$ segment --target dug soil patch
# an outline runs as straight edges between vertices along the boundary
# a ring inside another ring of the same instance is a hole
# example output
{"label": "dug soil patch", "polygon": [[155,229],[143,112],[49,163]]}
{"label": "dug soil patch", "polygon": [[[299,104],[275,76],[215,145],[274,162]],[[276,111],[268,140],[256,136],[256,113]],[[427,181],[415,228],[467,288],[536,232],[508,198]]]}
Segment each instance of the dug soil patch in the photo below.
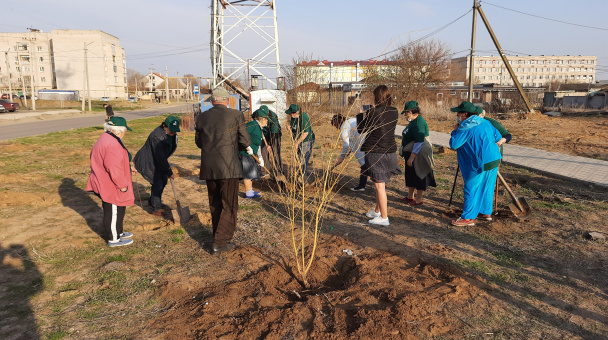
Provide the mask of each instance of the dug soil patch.
{"label": "dug soil patch", "polygon": [[[464,323],[449,312],[453,309],[474,308],[476,304],[485,302],[487,295],[473,283],[483,285],[480,281],[453,273],[449,268],[423,262],[412,264],[398,256],[382,252],[369,251],[363,254],[347,255],[346,249],[357,252],[364,250],[335,236],[321,248],[318,260],[313,265],[306,288],[293,274],[293,269],[276,262],[264,265],[244,278],[231,282],[221,282],[189,293],[171,307],[169,312],[151,322],[152,329],[172,338],[193,339],[241,338],[296,339],[370,338],[380,336],[384,338],[421,338],[460,333]],[[257,248],[243,247],[229,254],[230,263],[260,252]],[[176,293],[168,289],[162,289],[165,296]]]}

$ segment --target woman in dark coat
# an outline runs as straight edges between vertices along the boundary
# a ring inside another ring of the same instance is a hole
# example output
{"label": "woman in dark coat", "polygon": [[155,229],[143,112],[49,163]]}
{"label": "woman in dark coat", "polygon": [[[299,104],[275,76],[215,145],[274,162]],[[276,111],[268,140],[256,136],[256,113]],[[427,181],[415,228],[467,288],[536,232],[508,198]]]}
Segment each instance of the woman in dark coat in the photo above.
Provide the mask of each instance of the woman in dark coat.
{"label": "woman in dark coat", "polygon": [[134,163],[137,170],[146,180],[152,184],[151,192],[151,196],[148,202],[153,207],[153,214],[160,217],[164,211],[162,208],[162,194],[169,178],[174,178],[174,175],[169,164],[168,159],[176,150],[178,141],[177,132],[180,132],[180,120],[176,117],[172,116],[168,116],[164,122],[154,130],[150,134],[145,144],[137,153],[134,158]]}
{"label": "woman in dark coat", "polygon": [[425,120],[421,115],[420,109],[416,101],[408,101],[405,105],[402,114],[405,114],[409,123],[402,133],[402,139],[401,154],[405,159],[405,183],[408,190],[408,195],[400,200],[412,206],[423,204],[423,195],[429,186],[436,187],[436,182],[434,176],[433,169],[434,165],[433,158],[432,146],[429,140],[429,129]]}
{"label": "woman in dark coat", "polygon": [[398,117],[398,110],[392,106],[392,97],[387,86],[381,85],[374,90],[374,108],[357,115],[357,129],[360,134],[367,134],[361,147],[361,151],[365,152],[365,163],[362,167],[363,172],[362,175],[369,176],[375,184],[376,194],[376,207],[365,215],[372,219],[368,222],[372,224],[388,226],[390,224],[387,213],[387,198],[385,184],[393,175],[401,174],[396,155],[397,148],[394,135]]}

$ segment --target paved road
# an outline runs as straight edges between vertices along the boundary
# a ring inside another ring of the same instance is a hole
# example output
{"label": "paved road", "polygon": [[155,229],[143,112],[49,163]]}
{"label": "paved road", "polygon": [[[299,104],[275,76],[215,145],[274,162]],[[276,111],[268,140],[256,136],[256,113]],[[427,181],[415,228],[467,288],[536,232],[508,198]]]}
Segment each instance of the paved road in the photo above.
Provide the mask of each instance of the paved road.
{"label": "paved road", "polygon": [[[0,126],[0,140],[7,140],[22,137],[38,135],[52,132],[63,131],[71,129],[101,125],[105,116],[104,112],[97,115],[73,118],[74,117],[12,124],[8,124],[4,126]],[[154,108],[148,109],[129,111],[115,111],[115,114],[123,117],[127,120],[156,116],[171,113],[178,113],[187,112],[188,108],[192,108],[192,104],[184,104],[175,106]]]}
{"label": "paved road", "polygon": [[[504,150],[503,161],[508,164],[516,165],[551,175],[557,177],[576,180],[601,186],[608,187],[608,162],[589,158],[574,156],[509,144],[504,144]],[[450,134],[432,131],[430,131],[430,139],[434,145],[449,146]],[[395,132],[396,136],[400,137],[404,126],[397,126]]]}

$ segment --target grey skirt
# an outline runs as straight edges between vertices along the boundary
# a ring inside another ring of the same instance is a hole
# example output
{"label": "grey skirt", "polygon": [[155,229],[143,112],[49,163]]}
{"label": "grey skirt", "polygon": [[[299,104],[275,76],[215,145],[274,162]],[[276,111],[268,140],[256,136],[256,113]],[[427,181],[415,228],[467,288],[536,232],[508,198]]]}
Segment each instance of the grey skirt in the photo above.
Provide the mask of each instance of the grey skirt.
{"label": "grey skirt", "polygon": [[396,153],[390,153],[386,154],[378,153],[365,153],[365,164],[361,167],[362,171],[362,175],[369,176],[374,183],[385,183],[393,176],[403,174],[399,167]]}
{"label": "grey skirt", "polygon": [[243,177],[244,179],[253,180],[258,179],[260,178],[258,169],[258,165],[257,163],[252,156],[248,155],[240,155],[243,171]]}

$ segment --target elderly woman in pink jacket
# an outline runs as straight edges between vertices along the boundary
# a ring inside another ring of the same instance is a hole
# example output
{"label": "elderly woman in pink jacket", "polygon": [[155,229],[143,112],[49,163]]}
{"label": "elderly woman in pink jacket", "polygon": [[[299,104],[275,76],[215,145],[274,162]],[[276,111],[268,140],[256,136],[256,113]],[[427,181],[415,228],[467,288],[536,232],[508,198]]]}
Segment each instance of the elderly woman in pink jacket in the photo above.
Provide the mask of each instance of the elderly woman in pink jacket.
{"label": "elderly woman in pink jacket", "polygon": [[106,241],[110,247],[124,246],[132,243],[132,233],[123,231],[123,221],[127,206],[134,205],[134,194],[131,176],[132,172],[130,164],[131,155],[123,144],[122,140],[127,130],[132,131],[127,125],[126,120],[122,117],[113,116],[104,125],[105,132],[99,138],[92,148],[90,156],[91,172],[86,187],[86,191],[92,191],[101,198],[104,215],[103,220]]}

